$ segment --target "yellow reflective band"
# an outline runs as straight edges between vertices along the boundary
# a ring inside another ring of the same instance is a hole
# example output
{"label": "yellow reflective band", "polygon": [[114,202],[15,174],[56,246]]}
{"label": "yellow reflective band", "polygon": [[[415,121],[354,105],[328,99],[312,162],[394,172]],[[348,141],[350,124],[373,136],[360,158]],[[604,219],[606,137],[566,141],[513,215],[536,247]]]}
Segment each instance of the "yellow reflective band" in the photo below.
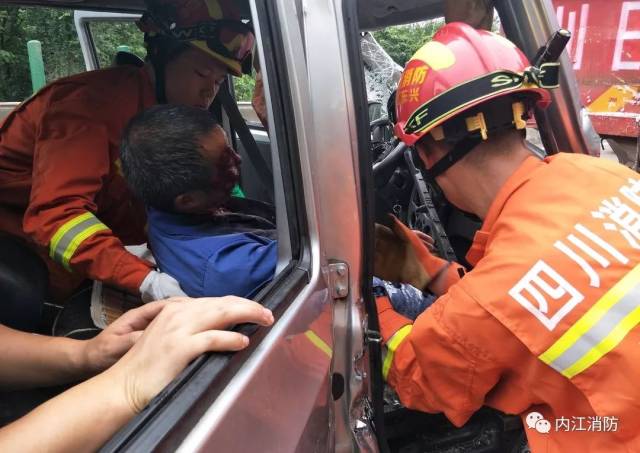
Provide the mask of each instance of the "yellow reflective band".
{"label": "yellow reflective band", "polygon": [[569,378],[573,377],[591,366],[620,343],[630,331],[640,323],[640,305],[619,323],[608,336],[593,348],[578,361],[568,368],[563,370],[562,374]]}
{"label": "yellow reflective band", "polygon": [[629,331],[635,327],[640,321],[640,293],[640,264],[628,273],[605,294],[572,326],[549,348],[538,358],[551,366],[559,372],[570,378],[585,370],[620,343]]}
{"label": "yellow reflective band", "polygon": [[330,358],[332,357],[332,350],[329,345],[320,338],[316,333],[311,330],[305,331],[305,336],[319,349],[323,352]]}
{"label": "yellow reflective band", "polygon": [[95,216],[91,213],[87,212],[68,221],[61,226],[56,232],[52,238],[50,242],[50,257],[53,258],[56,250],[60,241],[65,235],[67,232],[80,223]]}
{"label": "yellow reflective band", "polygon": [[69,269],[70,269],[69,264],[70,260],[75,253],[77,249],[87,238],[100,231],[108,230],[109,229],[105,224],[99,223],[88,228],[74,238],[64,252],[63,257],[63,265]]}
{"label": "yellow reflective band", "polygon": [[51,258],[63,265],[66,269],[71,271],[70,265],[70,261],[80,245],[89,237],[100,231],[110,229],[91,213],[87,212],[78,216],[63,224],[55,234],[50,244],[50,254]]}
{"label": "yellow reflective band", "polygon": [[383,378],[386,380],[392,364],[395,352],[399,346],[409,334],[412,328],[412,323],[404,326],[395,333],[387,343],[387,353],[384,359],[382,371],[383,373]]}

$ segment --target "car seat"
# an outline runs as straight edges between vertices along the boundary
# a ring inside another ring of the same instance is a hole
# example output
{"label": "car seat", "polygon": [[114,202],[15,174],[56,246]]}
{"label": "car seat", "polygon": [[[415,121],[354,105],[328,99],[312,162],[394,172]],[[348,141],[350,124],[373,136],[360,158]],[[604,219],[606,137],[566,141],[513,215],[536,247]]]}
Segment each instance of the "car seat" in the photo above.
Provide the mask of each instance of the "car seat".
{"label": "car seat", "polygon": [[9,327],[25,331],[35,331],[41,319],[44,301],[47,293],[48,285],[48,273],[46,265],[40,257],[19,238],[5,234],[0,234],[0,323]]}

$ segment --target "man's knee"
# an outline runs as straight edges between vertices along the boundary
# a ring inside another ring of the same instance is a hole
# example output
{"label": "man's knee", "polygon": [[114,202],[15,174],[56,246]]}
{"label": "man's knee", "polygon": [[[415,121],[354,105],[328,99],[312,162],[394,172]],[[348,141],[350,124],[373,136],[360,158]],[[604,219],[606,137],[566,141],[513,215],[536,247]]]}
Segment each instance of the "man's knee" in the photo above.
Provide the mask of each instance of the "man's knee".
{"label": "man's knee", "polygon": [[0,235],[0,323],[6,326],[26,331],[34,331],[40,322],[43,304],[47,292],[48,282],[48,274],[47,269],[41,258],[19,239],[8,235]]}

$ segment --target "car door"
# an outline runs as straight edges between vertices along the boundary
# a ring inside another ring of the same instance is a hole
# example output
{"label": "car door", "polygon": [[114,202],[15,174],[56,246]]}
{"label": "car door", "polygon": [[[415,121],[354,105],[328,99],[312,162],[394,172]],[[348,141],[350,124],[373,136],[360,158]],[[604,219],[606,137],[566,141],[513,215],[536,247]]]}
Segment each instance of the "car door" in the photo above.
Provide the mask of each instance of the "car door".
{"label": "car door", "polygon": [[368,426],[366,401],[368,358],[363,347],[364,310],[359,285],[361,270],[361,222],[357,167],[354,154],[353,102],[348,94],[349,76],[338,56],[344,47],[333,1],[323,0],[305,6],[285,0],[249,1],[264,76],[269,122],[269,157],[273,170],[273,189],[279,241],[279,265],[274,281],[256,297],[261,303],[273,309],[277,322],[270,328],[238,327],[251,335],[251,347],[237,354],[212,354],[198,358],[141,413],[104,446],[102,451],[148,451],[152,450],[205,451],[327,451],[355,449],[355,424]]}

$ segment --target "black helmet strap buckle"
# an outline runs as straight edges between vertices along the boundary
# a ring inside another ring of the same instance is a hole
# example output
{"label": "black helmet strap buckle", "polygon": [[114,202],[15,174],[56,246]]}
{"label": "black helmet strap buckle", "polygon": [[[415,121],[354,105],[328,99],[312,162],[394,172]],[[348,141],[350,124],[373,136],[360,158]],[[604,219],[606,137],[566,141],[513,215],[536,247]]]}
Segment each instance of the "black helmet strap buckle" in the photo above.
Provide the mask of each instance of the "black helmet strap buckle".
{"label": "black helmet strap buckle", "polygon": [[453,145],[452,149],[432,166],[428,171],[432,178],[441,175],[475,148],[479,144],[498,131],[513,128],[520,130],[524,129],[535,99],[526,95],[515,95],[498,98],[487,104],[481,105],[467,113],[453,118],[431,131],[432,137],[437,141],[444,140],[448,143]]}

